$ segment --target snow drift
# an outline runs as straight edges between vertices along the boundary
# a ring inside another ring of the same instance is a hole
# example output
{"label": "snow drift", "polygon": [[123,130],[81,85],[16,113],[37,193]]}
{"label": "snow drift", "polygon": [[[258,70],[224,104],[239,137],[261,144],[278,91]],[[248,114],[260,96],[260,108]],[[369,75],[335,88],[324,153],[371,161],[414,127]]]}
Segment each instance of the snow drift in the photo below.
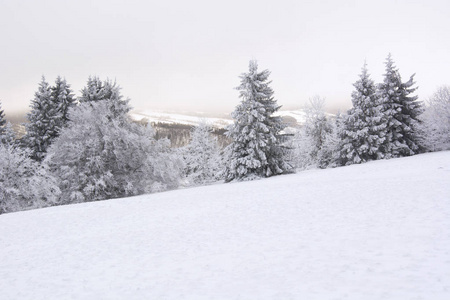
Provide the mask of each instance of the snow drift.
{"label": "snow drift", "polygon": [[129,198],[64,206],[0,215],[0,288],[3,299],[450,299],[450,152],[442,152],[325,170],[313,170],[251,182],[221,184]]}

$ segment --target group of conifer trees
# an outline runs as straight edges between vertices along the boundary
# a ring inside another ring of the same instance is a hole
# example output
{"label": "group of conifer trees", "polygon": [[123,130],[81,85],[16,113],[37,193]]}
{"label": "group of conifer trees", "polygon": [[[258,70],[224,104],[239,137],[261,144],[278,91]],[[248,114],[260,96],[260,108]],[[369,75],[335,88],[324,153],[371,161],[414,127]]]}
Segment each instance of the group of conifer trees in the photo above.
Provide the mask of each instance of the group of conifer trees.
{"label": "group of conifer trees", "polygon": [[323,110],[324,100],[318,97],[312,99],[310,108],[306,109],[307,121],[290,142],[290,136],[284,133],[285,126],[280,117],[274,115],[280,107],[274,99],[268,78],[270,73],[267,69],[258,73],[256,61],[250,61],[249,72],[241,75],[241,84],[238,88],[242,100],[232,115],[235,121],[226,134],[232,139],[232,144],[228,147],[229,157],[227,161],[225,176],[226,181],[251,179],[255,177],[266,177],[289,172],[296,168],[340,166],[380,159],[414,155],[426,150],[426,144],[421,124],[424,106],[414,94],[416,90],[413,74],[405,83],[389,54],[386,61],[386,69],[383,82],[377,85],[370,78],[366,65],[364,65],[360,78],[354,85],[355,89],[351,95],[353,106],[346,114],[340,114],[335,118],[328,117]]}
{"label": "group of conifer trees", "polygon": [[352,107],[345,118],[343,127],[342,164],[348,164],[364,162],[372,160],[413,155],[424,151],[423,137],[420,131],[421,115],[424,110],[423,103],[418,101],[418,97],[413,95],[416,90],[413,74],[408,81],[403,82],[399,72],[396,68],[390,54],[386,60],[386,67],[383,82],[377,85],[370,78],[365,64],[358,80],[354,85],[355,89],[352,94]]}
{"label": "group of conifer trees", "polygon": [[[308,118],[305,125],[296,134],[291,144],[293,148],[290,156],[297,168],[320,167],[331,167],[361,163],[373,160],[409,156],[428,151],[449,149],[448,143],[450,132],[441,129],[447,127],[449,113],[445,113],[445,108],[438,112],[436,102],[440,103],[442,107],[450,107],[450,97],[443,96],[442,91],[439,96],[434,95],[430,98],[428,107],[414,95],[416,89],[413,74],[407,81],[403,81],[390,54],[385,61],[385,71],[382,83],[377,84],[371,79],[365,63],[358,80],[354,84],[354,90],[351,95],[353,107],[346,113],[327,118],[323,109],[323,99],[312,98],[310,107],[306,110]],[[442,144],[441,148],[435,148],[436,144]],[[438,118],[440,124],[432,120]],[[439,91],[447,90],[444,86]]]}
{"label": "group of conifer trees", "polygon": [[120,88],[115,82],[108,80],[103,81],[96,77],[89,77],[86,87],[82,89],[80,97],[76,98],[66,81],[58,76],[54,86],[50,86],[43,77],[31,105],[31,111],[27,116],[26,133],[22,138],[16,139],[10,125],[5,125],[3,111],[1,110],[0,134],[2,142],[0,146],[0,213],[39,207],[122,197],[163,190],[177,187],[182,169],[182,163],[169,144],[167,140],[155,140],[153,129],[149,126],[143,126],[131,121],[127,114],[130,110],[129,101],[121,95]]}
{"label": "group of conifer trees", "polygon": [[296,132],[287,135],[286,126],[276,113],[281,107],[274,98],[268,70],[258,71],[257,61],[250,61],[249,71],[240,76],[239,90],[241,101],[231,115],[234,120],[225,133],[232,142],[222,150],[207,123],[193,129],[190,144],[177,149],[171,148],[168,139],[156,139],[152,127],[132,122],[127,115],[130,110],[129,101],[121,95],[119,86],[113,81],[90,77],[77,99],[64,78],[58,77],[52,87],[43,78],[31,103],[31,111],[27,116],[26,135],[16,140],[11,124],[7,124],[0,102],[0,213],[39,207],[122,197],[176,188],[180,185],[200,185],[222,180],[226,182],[248,180],[293,172],[297,169],[334,167],[382,159],[413,155],[421,152],[450,149],[450,88],[442,87],[430,99],[428,108],[414,96],[414,75],[404,82],[390,55],[386,59],[386,70],[382,84],[374,84],[365,64],[351,94],[353,107],[346,113],[331,117],[323,111],[324,99],[317,97],[311,98],[311,106],[305,109],[307,122]]}

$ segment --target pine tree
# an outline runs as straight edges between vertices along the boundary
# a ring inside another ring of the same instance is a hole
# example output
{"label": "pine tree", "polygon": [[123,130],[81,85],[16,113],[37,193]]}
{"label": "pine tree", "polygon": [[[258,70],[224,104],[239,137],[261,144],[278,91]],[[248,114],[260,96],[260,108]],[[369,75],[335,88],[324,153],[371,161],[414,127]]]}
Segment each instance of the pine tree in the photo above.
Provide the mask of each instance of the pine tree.
{"label": "pine tree", "polygon": [[364,64],[360,78],[354,85],[355,89],[352,93],[352,99],[353,107],[349,110],[344,122],[343,141],[341,155],[344,164],[348,164],[360,163],[382,158],[383,154],[380,148],[384,141],[384,134],[385,124],[382,123],[382,117],[381,112],[382,108],[378,100],[375,84],[370,78],[368,73],[366,64]]}
{"label": "pine tree", "polygon": [[217,139],[211,135],[211,127],[204,122],[202,122],[192,130],[190,143],[184,148],[183,155],[185,163],[185,175],[190,184],[197,185],[217,181],[221,170],[221,159]]}
{"label": "pine tree", "polygon": [[419,146],[420,140],[416,126],[418,123],[418,117],[422,112],[422,105],[417,101],[417,97],[408,96],[417,89],[411,87],[414,83],[413,78],[414,74],[408,82],[402,83],[400,74],[396,68],[390,54],[389,54],[386,60],[386,72],[384,75],[384,82],[378,86],[378,90],[379,98],[382,105],[383,122],[386,127],[385,129],[386,133],[385,140],[382,147],[386,158],[412,155],[417,153],[421,150]]}
{"label": "pine tree", "polygon": [[22,139],[23,145],[31,150],[31,158],[41,161],[45,155],[47,148],[58,135],[58,127],[57,129],[58,117],[57,110],[51,96],[51,88],[43,76],[34,98],[31,102],[31,112],[26,116],[29,122],[25,125],[27,133]]}
{"label": "pine tree", "polygon": [[80,103],[89,102],[94,102],[102,100],[105,100],[104,95],[104,89],[103,82],[96,76],[89,76],[86,87],[84,87],[81,91],[81,95],[78,99]]}
{"label": "pine tree", "polygon": [[73,92],[70,88],[70,84],[67,84],[66,80],[58,76],[55,82],[55,86],[51,87],[51,94],[52,100],[55,104],[56,113],[58,116],[56,120],[56,126],[58,127],[58,131],[66,125],[69,119],[68,112],[70,108],[75,106],[75,98]]}
{"label": "pine tree", "polygon": [[420,117],[424,111],[424,107],[422,102],[418,101],[418,96],[410,96],[418,89],[412,85],[415,85],[414,78],[415,74],[413,74],[407,82],[402,82],[399,88],[399,98],[401,107],[401,111],[399,115],[399,120],[402,124],[401,128],[401,133],[402,137],[400,142],[408,147],[400,148],[400,156],[407,156],[417,154],[422,152],[425,150],[424,145],[424,138],[420,130],[420,124],[422,121]]}
{"label": "pine tree", "polygon": [[397,113],[401,108],[399,102],[399,95],[398,90],[400,83],[398,76],[398,72],[391,57],[390,53],[386,60],[386,71],[383,82],[378,86],[378,96],[382,107],[383,123],[385,126],[385,139],[382,147],[382,151],[386,158],[395,157],[398,153],[398,148],[400,145],[396,144],[398,137],[397,130],[401,124],[396,118]]}
{"label": "pine tree", "polygon": [[1,100],[0,102],[0,136],[4,133],[5,129],[6,121],[4,113],[4,110],[2,110]]}
{"label": "pine tree", "polygon": [[235,120],[233,125],[229,126],[226,135],[233,140],[229,147],[230,156],[225,173],[226,181],[239,180],[249,180],[259,177],[266,177],[283,173],[289,170],[290,166],[285,160],[286,149],[282,145],[283,139],[281,132],[285,127],[280,117],[272,115],[281,108],[273,97],[273,91],[268,80],[270,73],[267,69],[258,73],[256,61],[249,61],[249,73],[243,73],[240,77],[241,81],[241,85],[237,88],[240,92],[241,103],[236,108],[232,115],[233,119]]}
{"label": "pine tree", "polygon": [[129,112],[130,108],[128,104],[129,99],[124,99],[120,92],[121,87],[117,85],[115,81],[113,82],[108,79],[102,82],[98,77],[94,76],[95,77],[90,76],[88,79],[87,86],[81,90],[82,95],[78,99],[80,103],[91,102],[95,102],[105,100],[107,100],[110,109],[113,113],[115,117]]}

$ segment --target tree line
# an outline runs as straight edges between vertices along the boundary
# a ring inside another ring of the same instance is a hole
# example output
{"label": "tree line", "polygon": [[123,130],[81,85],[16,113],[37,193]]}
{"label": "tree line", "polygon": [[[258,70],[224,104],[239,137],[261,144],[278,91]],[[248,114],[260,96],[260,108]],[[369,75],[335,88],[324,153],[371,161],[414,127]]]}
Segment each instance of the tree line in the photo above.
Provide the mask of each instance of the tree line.
{"label": "tree line", "polygon": [[345,113],[332,117],[327,116],[323,110],[324,100],[318,96],[311,99],[306,111],[307,119],[304,125],[293,134],[286,134],[286,124],[274,114],[280,109],[269,82],[270,70],[258,71],[257,61],[250,61],[248,72],[241,74],[238,89],[241,100],[232,114],[234,123],[227,128],[225,134],[230,143],[225,147],[219,146],[217,135],[212,134],[213,129],[205,122],[192,129],[189,143],[182,147],[171,147],[169,139],[158,137],[152,126],[132,122],[127,114],[130,110],[129,100],[123,97],[116,82],[90,77],[77,98],[64,78],[58,77],[52,87],[43,77],[31,103],[25,135],[17,140],[10,123],[7,123],[0,102],[0,213],[48,206],[108,199],[161,191],[185,186],[202,185],[222,180],[226,182],[248,180],[288,173],[314,167],[324,168],[342,166],[374,160],[408,156],[424,152],[450,149],[450,88],[442,87],[430,98],[428,107],[414,95],[415,89],[414,75],[404,82],[390,55],[386,61],[386,70],[382,83],[374,84],[365,64],[351,94],[353,107]]}

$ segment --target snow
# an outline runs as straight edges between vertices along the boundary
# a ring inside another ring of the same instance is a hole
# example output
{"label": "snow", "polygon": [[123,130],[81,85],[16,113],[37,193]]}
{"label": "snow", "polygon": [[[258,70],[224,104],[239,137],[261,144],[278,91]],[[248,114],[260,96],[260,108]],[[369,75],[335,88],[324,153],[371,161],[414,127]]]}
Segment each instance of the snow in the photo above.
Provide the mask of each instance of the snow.
{"label": "snow", "polygon": [[431,299],[450,299],[450,152],[440,152],[405,158],[379,161],[327,170],[313,170],[256,181],[214,185],[121,199],[48,208],[38,210],[0,215],[0,287],[2,299]]}
{"label": "snow", "polygon": [[[129,114],[133,120],[138,121],[146,120],[151,123],[180,124],[194,126],[196,126],[202,122],[205,122],[216,128],[224,128],[228,125],[232,124],[233,120],[229,117],[217,118],[219,117],[210,117],[203,113],[192,114],[186,113],[177,113],[146,110],[144,111],[135,111]],[[276,116],[289,117],[294,118],[299,125],[304,124],[306,120],[306,112],[300,109],[298,110],[280,110],[273,114]],[[326,113],[327,117],[332,117],[332,114]]]}
{"label": "snow", "polygon": [[233,120],[224,118],[219,118],[192,115],[180,113],[173,113],[154,111],[138,111],[130,114],[131,118],[136,121],[146,120],[150,123],[182,124],[185,125],[196,126],[202,122],[204,122],[218,128],[223,128],[228,125],[233,123]]}

